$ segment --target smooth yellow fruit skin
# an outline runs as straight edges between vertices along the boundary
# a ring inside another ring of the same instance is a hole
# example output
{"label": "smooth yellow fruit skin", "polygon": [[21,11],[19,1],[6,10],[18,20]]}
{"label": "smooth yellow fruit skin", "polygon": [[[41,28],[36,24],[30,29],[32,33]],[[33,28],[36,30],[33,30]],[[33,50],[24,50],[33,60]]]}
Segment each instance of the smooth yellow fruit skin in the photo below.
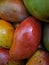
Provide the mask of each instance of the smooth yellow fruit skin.
{"label": "smooth yellow fruit skin", "polygon": [[34,61],[37,61],[36,57],[39,55],[40,55],[40,51],[37,51],[29,60],[26,65],[33,65],[31,64],[35,65],[37,63]]}
{"label": "smooth yellow fruit skin", "polygon": [[13,38],[14,30],[13,26],[8,22],[3,20],[0,20],[0,46],[6,48],[10,48],[13,42]]}

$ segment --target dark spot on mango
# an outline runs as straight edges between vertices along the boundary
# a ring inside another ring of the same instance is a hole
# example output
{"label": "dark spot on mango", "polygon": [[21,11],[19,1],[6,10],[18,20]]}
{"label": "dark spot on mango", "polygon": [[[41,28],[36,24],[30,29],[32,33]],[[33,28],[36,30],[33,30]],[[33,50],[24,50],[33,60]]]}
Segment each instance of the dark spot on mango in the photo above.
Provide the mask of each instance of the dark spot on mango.
{"label": "dark spot on mango", "polygon": [[41,60],[39,60],[39,63],[41,63]]}
{"label": "dark spot on mango", "polygon": [[9,65],[9,62],[7,62],[7,65]]}

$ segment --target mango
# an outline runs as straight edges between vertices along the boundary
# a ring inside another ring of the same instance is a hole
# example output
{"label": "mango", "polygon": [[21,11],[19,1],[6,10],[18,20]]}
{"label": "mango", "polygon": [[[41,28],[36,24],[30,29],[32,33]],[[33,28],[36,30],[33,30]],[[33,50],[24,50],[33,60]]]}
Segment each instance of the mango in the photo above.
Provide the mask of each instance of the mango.
{"label": "mango", "polygon": [[49,53],[43,50],[37,50],[35,53],[29,60],[26,64],[27,65],[49,65]]}
{"label": "mango", "polygon": [[26,7],[31,14],[31,15],[40,20],[45,22],[49,22],[49,0],[23,0],[24,3]]}
{"label": "mango", "polygon": [[20,22],[25,19],[25,18],[29,16],[29,14],[27,10],[22,1],[23,0],[0,0],[0,18],[1,18],[8,21],[13,22]]}
{"label": "mango", "polygon": [[47,23],[45,23],[43,29],[43,45],[48,52],[49,50],[49,24]]}
{"label": "mango", "polygon": [[4,20],[0,19],[0,46],[8,49],[10,48],[13,42],[14,29],[12,25],[8,22]]}

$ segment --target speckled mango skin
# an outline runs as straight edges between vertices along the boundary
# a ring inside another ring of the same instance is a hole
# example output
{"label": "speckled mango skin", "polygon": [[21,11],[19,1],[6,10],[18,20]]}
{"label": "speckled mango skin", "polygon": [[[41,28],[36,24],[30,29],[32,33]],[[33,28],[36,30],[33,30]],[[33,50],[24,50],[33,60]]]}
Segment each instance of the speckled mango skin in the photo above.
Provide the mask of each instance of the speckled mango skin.
{"label": "speckled mango skin", "polygon": [[49,65],[49,53],[43,50],[37,50],[35,53],[29,60],[26,64],[27,65]]}
{"label": "speckled mango skin", "polygon": [[6,48],[10,48],[12,44],[13,40],[14,29],[12,25],[9,23],[5,21],[0,19],[0,46]]}

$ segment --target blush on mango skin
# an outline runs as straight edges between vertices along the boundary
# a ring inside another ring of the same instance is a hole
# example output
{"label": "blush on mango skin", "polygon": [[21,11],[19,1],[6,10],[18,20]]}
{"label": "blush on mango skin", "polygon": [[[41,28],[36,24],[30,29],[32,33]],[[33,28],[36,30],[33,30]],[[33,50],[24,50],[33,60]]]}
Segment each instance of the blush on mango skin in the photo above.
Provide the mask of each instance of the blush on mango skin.
{"label": "blush on mango skin", "polygon": [[0,47],[0,65],[25,65],[26,61],[27,60],[14,60],[9,54],[9,50],[8,50],[4,48]]}
{"label": "blush on mango skin", "polygon": [[29,16],[29,14],[24,5],[22,1],[23,0],[4,0],[0,1],[0,18],[1,18],[8,21],[13,22],[20,22],[25,19],[25,18]]}
{"label": "blush on mango skin", "polygon": [[49,53],[43,50],[40,50],[40,49],[35,52],[35,53],[29,60],[26,64],[27,65],[49,65]]}
{"label": "blush on mango skin", "polygon": [[12,25],[8,22],[4,20],[0,19],[0,46],[6,48],[6,49],[10,49],[11,46],[13,41],[14,29]]}
{"label": "blush on mango skin", "polygon": [[30,58],[32,55],[37,49],[41,39],[41,23],[37,20],[30,16],[31,17],[29,17],[23,21],[22,22],[16,29],[14,35],[14,39],[13,44],[11,48],[9,53],[11,54],[9,55],[15,59],[23,59]]}

